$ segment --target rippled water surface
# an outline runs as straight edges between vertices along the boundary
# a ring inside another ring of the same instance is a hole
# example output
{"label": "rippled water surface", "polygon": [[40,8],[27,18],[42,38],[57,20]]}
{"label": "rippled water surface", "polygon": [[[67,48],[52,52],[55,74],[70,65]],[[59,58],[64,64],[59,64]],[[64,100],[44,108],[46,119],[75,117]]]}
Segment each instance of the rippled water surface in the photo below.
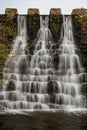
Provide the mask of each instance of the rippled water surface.
{"label": "rippled water surface", "polygon": [[87,113],[79,112],[72,113],[60,112],[28,112],[30,113],[20,114],[1,114],[0,117],[0,130],[87,130]]}

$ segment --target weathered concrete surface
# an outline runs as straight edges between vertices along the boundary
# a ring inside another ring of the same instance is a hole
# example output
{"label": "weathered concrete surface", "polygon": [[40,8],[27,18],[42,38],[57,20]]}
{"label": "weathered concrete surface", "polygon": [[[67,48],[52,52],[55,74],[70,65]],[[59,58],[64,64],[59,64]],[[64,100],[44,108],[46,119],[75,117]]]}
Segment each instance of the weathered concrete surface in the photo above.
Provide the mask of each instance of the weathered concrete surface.
{"label": "weathered concrete surface", "polygon": [[75,43],[80,50],[81,54],[80,52],[81,57],[81,60],[82,64],[86,71],[87,73],[87,9],[80,8],[82,9],[74,9],[72,12],[73,23],[73,27],[74,35]]}
{"label": "weathered concrete surface", "polygon": [[5,15],[0,15],[0,79],[2,78],[2,74],[3,68],[5,64],[5,62],[10,51],[12,47],[12,42],[15,37],[16,37],[17,33],[17,9],[13,9],[7,8],[5,11]]}
{"label": "weathered concrete surface", "polygon": [[40,13],[39,14],[39,9],[35,9],[31,8],[32,9],[28,9],[28,13],[27,14],[31,16],[32,14],[32,16],[35,15],[39,15]]}
{"label": "weathered concrete surface", "polygon": [[11,18],[12,19],[18,15],[17,9],[13,8],[6,8],[5,13],[6,17]]}
{"label": "weathered concrete surface", "polygon": [[51,8],[50,11],[50,15],[61,15],[62,13],[61,14],[61,9],[59,8]]}
{"label": "weathered concrete surface", "polygon": [[52,8],[50,11],[49,20],[49,27],[53,37],[53,41],[55,42],[59,42],[58,41],[60,38],[60,34],[62,22],[62,18],[61,9],[56,9]]}
{"label": "weathered concrete surface", "polygon": [[27,30],[29,41],[28,39],[29,46],[28,46],[30,53],[34,53],[33,52],[35,45],[36,41],[37,33],[40,27],[40,14],[38,9],[28,9],[27,20]]}

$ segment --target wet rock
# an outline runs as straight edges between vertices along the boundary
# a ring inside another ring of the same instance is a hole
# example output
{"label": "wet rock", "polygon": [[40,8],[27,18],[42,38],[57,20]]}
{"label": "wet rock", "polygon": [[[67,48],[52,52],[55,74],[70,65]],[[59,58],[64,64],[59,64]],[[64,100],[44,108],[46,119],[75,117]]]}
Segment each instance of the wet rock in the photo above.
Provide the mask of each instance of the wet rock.
{"label": "wet rock", "polygon": [[23,58],[20,60],[19,67],[19,73],[22,74],[26,74],[27,72],[27,63],[25,58]]}
{"label": "wet rock", "polygon": [[83,73],[80,77],[80,82],[83,83],[87,83],[87,74],[85,73]]}
{"label": "wet rock", "polygon": [[53,61],[55,69],[58,69],[59,61],[59,53],[57,52],[56,51],[53,55]]}
{"label": "wet rock", "polygon": [[29,92],[29,84],[27,83],[23,83],[22,86],[22,92]]}
{"label": "wet rock", "polygon": [[20,102],[20,109],[23,109],[24,107],[24,106],[23,102]]}
{"label": "wet rock", "polygon": [[17,80],[17,76],[13,74],[12,74],[10,78],[10,79],[15,80]]}
{"label": "wet rock", "polygon": [[32,98],[31,95],[27,95],[26,99],[27,99],[28,102],[32,102]]}
{"label": "wet rock", "polygon": [[55,101],[55,94],[52,94],[50,97],[50,103],[53,103],[54,105]]}
{"label": "wet rock", "polygon": [[34,107],[34,109],[42,109],[42,108],[41,104],[36,104]]}
{"label": "wet rock", "polygon": [[77,9],[73,9],[72,14],[73,15],[78,15],[83,16],[87,16],[87,9],[83,8],[78,9],[77,7]]}
{"label": "wet rock", "polygon": [[17,101],[16,94],[14,94],[11,92],[10,92],[7,98],[7,100],[13,101]]}
{"label": "wet rock", "polygon": [[1,80],[0,83],[0,91],[4,90],[3,89],[3,80]]}
{"label": "wet rock", "polygon": [[58,91],[58,85],[56,81],[49,81],[47,84],[47,92],[50,94],[57,93]]}
{"label": "wet rock", "polygon": [[85,94],[87,97],[87,83],[86,83],[82,85],[81,90],[82,94]]}
{"label": "wet rock", "polygon": [[6,91],[15,91],[16,87],[14,81],[9,81],[9,82],[6,87]]}
{"label": "wet rock", "polygon": [[38,91],[38,83],[32,82],[31,85],[31,93],[37,93]]}
{"label": "wet rock", "polygon": [[4,94],[0,94],[0,100],[3,100],[4,98]]}

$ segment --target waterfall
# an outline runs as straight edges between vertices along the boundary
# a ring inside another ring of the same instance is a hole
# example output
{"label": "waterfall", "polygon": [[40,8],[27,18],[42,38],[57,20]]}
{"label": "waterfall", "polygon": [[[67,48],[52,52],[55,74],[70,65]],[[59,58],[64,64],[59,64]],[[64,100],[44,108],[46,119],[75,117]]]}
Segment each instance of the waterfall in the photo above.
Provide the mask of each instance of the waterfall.
{"label": "waterfall", "polygon": [[58,92],[60,93],[56,95],[56,102],[60,102],[61,100],[61,104],[64,105],[65,108],[70,106],[70,108],[77,107],[85,107],[85,98],[81,93],[81,88],[82,86],[81,79],[83,75],[83,70],[85,69],[83,69],[81,64],[80,59],[77,53],[78,49],[76,47],[74,43],[73,31],[72,26],[72,21],[71,16],[63,16],[63,26],[61,36],[62,40],[63,38],[62,43],[59,48],[59,54],[60,52],[59,59],[60,59],[59,62],[59,67],[58,72],[59,76],[58,74],[59,81],[58,81],[61,86],[61,92]]}
{"label": "waterfall", "polygon": [[38,30],[37,39],[37,43],[35,47],[34,55],[32,57],[29,70],[30,79],[29,84],[29,92],[27,94],[27,98],[30,103],[31,108],[34,109],[50,109],[50,103],[52,102],[51,100],[51,96],[48,92],[48,84],[50,80],[55,80],[56,76],[55,75],[55,71],[53,65],[52,52],[53,54],[52,45],[53,45],[52,42],[52,38],[50,30],[48,28],[48,17],[45,17],[45,19],[42,17],[40,17],[40,21],[41,25],[39,32]]}
{"label": "waterfall", "polygon": [[[23,85],[22,81],[25,80],[26,80],[27,76],[27,71],[28,71],[27,69],[29,65],[27,55],[26,56],[25,51],[27,44],[27,39],[26,22],[26,17],[24,16],[18,16],[18,34],[14,41],[13,48],[9,55],[7,60],[5,66],[3,73],[3,91],[0,92],[0,104],[6,107],[6,108],[13,109],[20,109],[21,105],[21,102],[25,96],[23,92],[22,94],[22,83]],[[25,105],[24,103],[23,105]]]}
{"label": "waterfall", "polygon": [[[9,55],[7,60],[5,66],[3,73],[3,89],[0,93],[0,104],[3,106],[12,110],[18,109],[21,110],[32,110],[39,109],[45,110],[67,108],[81,108],[85,107],[86,103],[85,95],[84,97],[81,92],[82,84],[81,79],[83,78],[84,70],[81,64],[80,59],[77,53],[78,51],[74,43],[73,31],[72,26],[72,20],[70,16],[63,16],[63,26],[61,31],[61,35],[62,43],[59,48],[59,49],[56,48],[56,44],[53,43],[52,36],[50,31],[48,27],[49,20],[48,16],[43,17],[42,15],[40,18],[40,28],[37,35],[37,41],[35,45],[35,49],[33,54],[30,59],[28,52],[26,55],[27,41],[27,34],[26,21],[26,17],[24,16],[18,16],[18,34],[14,41],[14,44],[12,50]],[[55,67],[54,58],[55,54],[56,55],[56,66],[58,67]]]}

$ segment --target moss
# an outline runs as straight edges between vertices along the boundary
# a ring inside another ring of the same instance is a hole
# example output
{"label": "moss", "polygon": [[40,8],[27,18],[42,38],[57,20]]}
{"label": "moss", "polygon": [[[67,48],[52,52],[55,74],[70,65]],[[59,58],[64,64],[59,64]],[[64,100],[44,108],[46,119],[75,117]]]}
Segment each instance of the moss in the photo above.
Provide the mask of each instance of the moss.
{"label": "moss", "polygon": [[11,19],[10,20],[8,16],[7,18],[4,14],[3,17],[1,14],[0,16],[0,79],[2,79],[2,72],[5,65],[5,63],[9,53],[10,53],[12,46],[12,42],[15,37],[16,37],[17,33],[17,17],[15,17]]}
{"label": "moss", "polygon": [[58,41],[60,38],[60,34],[62,22],[62,16],[60,15],[55,16],[57,15],[50,15],[49,18],[49,27],[51,31],[53,38],[54,42],[58,42]]}
{"label": "moss", "polygon": [[29,45],[27,47],[27,52],[28,50],[30,54],[33,54],[35,48],[36,40],[37,39],[30,39],[29,41]]}
{"label": "moss", "polygon": [[86,73],[87,71],[87,15],[83,14],[79,14],[77,15],[72,15],[73,17],[73,25],[74,37],[76,46],[80,49],[81,53],[81,58],[82,64],[85,69]]}
{"label": "moss", "polygon": [[0,68],[3,68],[4,65],[9,53],[11,49],[11,47],[9,48],[4,44],[0,44]]}

